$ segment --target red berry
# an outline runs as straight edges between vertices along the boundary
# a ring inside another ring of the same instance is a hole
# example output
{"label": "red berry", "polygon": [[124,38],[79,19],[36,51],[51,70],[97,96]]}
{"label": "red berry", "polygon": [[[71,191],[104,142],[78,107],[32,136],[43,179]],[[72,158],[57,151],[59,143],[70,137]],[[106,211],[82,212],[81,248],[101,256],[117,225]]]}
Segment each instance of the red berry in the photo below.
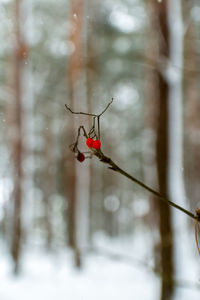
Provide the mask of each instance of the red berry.
{"label": "red berry", "polygon": [[101,146],[101,142],[98,140],[94,140],[96,141],[93,141],[92,147],[97,150],[98,148],[99,150]]}
{"label": "red berry", "polygon": [[93,145],[94,140],[92,138],[88,138],[86,141],[86,144],[90,149]]}
{"label": "red berry", "polygon": [[83,153],[79,152],[78,151],[77,159],[78,161],[83,162],[85,159],[85,157]]}

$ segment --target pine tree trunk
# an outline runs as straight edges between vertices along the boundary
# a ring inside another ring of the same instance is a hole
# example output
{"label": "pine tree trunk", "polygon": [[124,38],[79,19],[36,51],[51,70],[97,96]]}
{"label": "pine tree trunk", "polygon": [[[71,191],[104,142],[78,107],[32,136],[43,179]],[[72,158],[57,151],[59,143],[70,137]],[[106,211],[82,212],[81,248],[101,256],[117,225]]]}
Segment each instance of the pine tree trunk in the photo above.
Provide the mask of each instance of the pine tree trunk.
{"label": "pine tree trunk", "polygon": [[[172,76],[168,76],[169,94],[169,114],[170,118],[169,145],[169,187],[170,197],[174,203],[175,202],[181,206],[187,208],[187,198],[185,190],[183,160],[183,81],[183,77],[184,61],[183,56],[184,48],[183,50],[184,24],[182,14],[182,0],[168,0],[168,16],[170,48],[170,56],[169,54],[170,62],[168,73]],[[194,262],[192,260],[191,249],[189,248],[190,242],[190,237],[188,233],[188,218],[173,209],[174,246],[174,256],[176,264],[176,278],[188,274],[188,266],[192,266]],[[175,22],[176,26],[173,25]]]}
{"label": "pine tree trunk", "polygon": [[[160,228],[161,247],[160,245],[161,257],[162,283],[161,300],[168,300],[172,299],[173,293],[173,275],[174,271],[173,264],[173,234],[171,218],[171,211],[170,207],[161,201],[158,201],[160,223],[159,230]],[[168,187],[168,133],[169,123],[168,112],[168,87],[166,83],[160,75],[159,77],[159,82],[160,94],[158,106],[159,108],[158,131],[157,132],[157,158],[158,178],[159,192],[169,198]]]}
{"label": "pine tree trunk", "polygon": [[19,272],[19,262],[21,250],[22,234],[21,214],[22,206],[22,188],[23,172],[22,168],[23,154],[23,139],[22,124],[23,120],[22,113],[23,109],[22,106],[22,79],[23,65],[24,59],[23,55],[25,48],[23,43],[22,38],[20,27],[20,1],[16,0],[14,4],[15,10],[15,27],[16,47],[14,55],[14,101],[12,109],[12,118],[11,137],[12,149],[13,171],[13,182],[14,184],[12,202],[13,200],[13,218],[12,231],[11,252],[14,262],[14,272],[17,273]]}
{"label": "pine tree trunk", "polygon": [[[69,221],[68,225],[69,245],[73,248],[75,256],[75,263],[77,267],[81,267],[81,248],[87,244],[88,234],[88,210],[89,188],[90,184],[89,179],[89,169],[85,160],[83,164],[79,163],[71,154],[70,165],[70,169],[69,177],[70,185],[68,185],[70,194],[68,205]],[[70,107],[75,111],[88,111],[86,100],[86,93],[84,83],[85,76],[84,55],[85,50],[83,36],[85,39],[85,25],[83,16],[84,14],[84,0],[71,0],[71,10],[70,21],[71,27],[69,39],[74,45],[74,51],[70,58],[68,68],[68,84]],[[78,119],[72,115],[71,117],[70,140],[74,141],[76,137],[79,124],[80,125],[87,125],[87,118],[82,118],[81,115]],[[84,150],[85,144],[80,138],[79,148]]]}
{"label": "pine tree trunk", "polygon": [[199,93],[200,91],[198,83],[199,82],[198,63],[198,57],[196,40],[197,38],[197,34],[193,22],[189,27],[186,33],[185,38],[185,69],[184,80],[185,102],[185,115],[186,119],[185,123],[186,133],[186,151],[185,162],[186,184],[188,196],[192,208],[194,209],[198,208],[196,206],[199,200],[200,189],[199,185],[200,179],[200,146],[199,142],[200,126],[200,112]]}
{"label": "pine tree trunk", "polygon": [[53,183],[54,185],[53,176],[51,170],[53,162],[52,155],[52,151],[53,147],[52,142],[52,137],[51,122],[47,117],[46,120],[46,125],[44,129],[44,140],[45,138],[44,155],[45,163],[43,171],[43,192],[44,214],[44,225],[46,233],[46,245],[47,249],[51,249],[53,236],[52,219],[53,218],[52,211],[51,195],[53,194],[53,187],[54,189]]}
{"label": "pine tree trunk", "polygon": [[[170,198],[169,189],[169,119],[169,112],[168,108],[169,100],[169,86],[164,74],[164,69],[162,70],[163,74],[159,69],[157,73],[159,90],[158,103],[157,143],[156,147],[157,151],[157,162],[158,178],[159,192],[169,198]],[[169,300],[173,298],[174,286],[173,280],[174,274],[173,233],[172,224],[171,207],[160,201],[158,201],[160,223],[159,227],[160,231],[161,245],[160,244],[161,258],[162,281],[161,300]],[[159,67],[161,62],[163,59],[167,60],[169,56],[169,36],[167,6],[167,1],[163,1],[155,4],[157,20],[157,30],[159,33],[158,39],[159,47]]]}

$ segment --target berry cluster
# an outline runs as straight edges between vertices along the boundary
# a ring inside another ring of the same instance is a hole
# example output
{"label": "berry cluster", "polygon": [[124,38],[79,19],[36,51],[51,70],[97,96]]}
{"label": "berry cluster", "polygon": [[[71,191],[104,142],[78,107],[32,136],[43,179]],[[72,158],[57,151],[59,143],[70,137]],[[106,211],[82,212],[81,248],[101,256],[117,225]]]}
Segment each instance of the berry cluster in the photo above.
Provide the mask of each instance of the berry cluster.
{"label": "berry cluster", "polygon": [[[85,126],[79,126],[78,130],[78,134],[76,140],[76,142],[71,145],[70,146],[71,151],[76,154],[75,155],[76,159],[80,162],[82,162],[87,158],[91,158],[94,153],[91,151],[83,152],[83,153],[79,151],[78,146],[78,141],[82,130],[85,137],[89,136],[86,141],[86,145],[91,149],[99,150],[101,148],[100,135],[100,118],[106,111],[113,101],[113,97],[112,100],[111,100],[100,114],[95,114],[83,112],[76,112],[72,111],[70,107],[68,107],[66,103],[65,105],[66,109],[70,111],[70,112],[74,114],[78,114],[87,115],[93,118],[93,124],[88,134],[87,133],[84,127]],[[97,123],[97,134],[96,132],[95,123]],[[86,156],[84,154],[85,152]]]}
{"label": "berry cluster", "polygon": [[[100,149],[101,145],[101,142],[97,139],[98,140],[91,139],[93,138],[88,138],[86,141],[86,145],[90,148],[92,148],[96,150]],[[87,157],[85,157],[84,153],[80,152],[77,148],[78,153],[76,157],[79,162],[83,162]]]}
{"label": "berry cluster", "polygon": [[96,150],[100,149],[101,145],[101,144],[100,140],[96,139],[98,140],[93,140],[92,138],[88,138],[86,141],[86,145],[90,148],[92,148]]}

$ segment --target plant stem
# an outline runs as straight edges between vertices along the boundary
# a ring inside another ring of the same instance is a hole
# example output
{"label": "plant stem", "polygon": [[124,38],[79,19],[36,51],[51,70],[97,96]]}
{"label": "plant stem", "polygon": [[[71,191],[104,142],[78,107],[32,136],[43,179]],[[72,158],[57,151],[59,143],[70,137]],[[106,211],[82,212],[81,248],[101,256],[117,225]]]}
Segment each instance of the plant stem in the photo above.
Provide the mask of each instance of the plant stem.
{"label": "plant stem", "polygon": [[167,198],[162,195],[158,192],[154,190],[142,182],[126,172],[113,162],[109,157],[105,156],[101,150],[96,150],[98,151],[93,151],[93,154],[99,158],[99,160],[109,165],[109,169],[119,173],[128,178],[132,181],[136,183],[142,187],[146,190],[153,194],[163,201],[170,205],[186,214],[195,220],[199,220],[199,216],[194,214],[193,213],[178,205],[171,201]]}

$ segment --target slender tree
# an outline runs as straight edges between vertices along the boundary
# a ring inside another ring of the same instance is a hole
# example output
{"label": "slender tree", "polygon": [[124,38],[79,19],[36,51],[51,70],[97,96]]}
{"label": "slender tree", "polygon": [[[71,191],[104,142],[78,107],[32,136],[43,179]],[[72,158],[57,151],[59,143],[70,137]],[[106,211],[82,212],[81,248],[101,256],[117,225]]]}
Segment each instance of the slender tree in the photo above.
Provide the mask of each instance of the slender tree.
{"label": "slender tree", "polygon": [[[68,174],[67,186],[68,200],[68,229],[69,245],[74,249],[76,266],[81,267],[81,248],[87,243],[88,229],[88,217],[89,179],[89,169],[81,166],[79,162],[70,157],[67,170]],[[83,36],[84,38],[85,26],[83,15],[84,15],[84,1],[80,0],[72,0],[71,2],[70,25],[69,40],[73,46],[74,50],[69,60],[67,72],[67,79],[69,95],[69,102],[72,108],[76,110],[84,107],[87,111],[87,106],[85,98],[86,91],[84,86],[85,70],[83,62],[83,54],[85,50]],[[75,129],[77,126],[77,122],[82,122],[81,117],[80,120],[75,119],[71,119],[70,126],[70,134],[71,136],[75,134]]]}
{"label": "slender tree", "polygon": [[[166,195],[173,201],[180,204],[181,206],[186,207],[186,199],[183,176],[183,119],[182,108],[183,104],[182,87],[183,65],[183,26],[181,0],[173,1],[169,0],[167,1],[159,2],[155,4],[156,12],[155,16],[158,16],[157,27],[159,31],[159,37],[158,42],[159,46],[158,77],[159,91],[160,91],[158,104],[159,112],[157,139],[157,159],[158,173],[159,189],[162,194]],[[162,284],[162,299],[170,299],[173,297],[175,268],[173,261],[176,260],[178,267],[175,273],[179,274],[180,257],[183,258],[184,253],[182,250],[183,241],[180,234],[176,233],[179,228],[183,228],[187,225],[184,216],[177,215],[176,211],[171,214],[170,208],[160,202],[160,224],[161,246]]]}
{"label": "slender tree", "polygon": [[51,196],[53,193],[54,184],[54,180],[52,172],[53,166],[52,135],[52,127],[49,118],[46,118],[46,125],[44,128],[44,137],[45,141],[44,150],[44,154],[45,164],[43,170],[43,192],[44,214],[44,225],[46,233],[46,245],[48,249],[50,249],[52,245],[53,234],[52,221],[52,209]]}
{"label": "slender tree", "polygon": [[21,214],[22,208],[22,197],[23,189],[22,191],[23,177],[23,169],[22,165],[23,161],[23,111],[22,92],[23,94],[22,86],[24,55],[26,48],[24,43],[22,34],[21,29],[21,1],[15,0],[14,4],[14,8],[15,32],[15,45],[13,61],[14,77],[14,82],[13,86],[14,94],[13,104],[14,105],[10,106],[12,118],[10,130],[10,140],[12,151],[13,180],[13,184],[12,205],[13,206],[11,242],[11,252],[14,262],[14,272],[17,273],[19,272],[19,263],[21,251],[22,235],[22,218]]}
{"label": "slender tree", "polygon": [[[167,1],[157,2],[153,1],[153,17],[155,18],[154,23],[158,35],[157,38],[158,47],[157,76],[157,83],[158,89],[157,98],[158,114],[157,131],[156,154],[159,192],[169,198],[170,197],[169,190],[169,117],[168,103],[169,99],[169,86],[165,76],[166,67],[161,66],[161,62],[165,62],[169,57],[169,37]],[[162,202],[157,202],[159,210],[159,224],[161,243],[160,247],[161,259],[162,280],[161,299],[163,300],[172,299],[174,287],[173,280],[174,272],[173,249],[173,236],[171,208]]]}
{"label": "slender tree", "polygon": [[[199,93],[198,80],[199,82],[198,62],[197,43],[196,45],[197,33],[195,25],[192,21],[187,29],[185,36],[185,64],[184,81],[185,103],[185,115],[186,119],[185,124],[185,142],[186,148],[185,163],[186,183],[187,192],[191,203],[192,207],[196,208],[196,205],[199,201],[199,186],[200,176],[199,172],[200,162],[200,146],[198,137],[200,130],[200,112]],[[188,9],[192,9],[189,6]]]}

